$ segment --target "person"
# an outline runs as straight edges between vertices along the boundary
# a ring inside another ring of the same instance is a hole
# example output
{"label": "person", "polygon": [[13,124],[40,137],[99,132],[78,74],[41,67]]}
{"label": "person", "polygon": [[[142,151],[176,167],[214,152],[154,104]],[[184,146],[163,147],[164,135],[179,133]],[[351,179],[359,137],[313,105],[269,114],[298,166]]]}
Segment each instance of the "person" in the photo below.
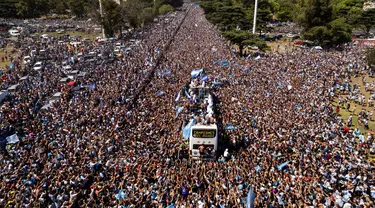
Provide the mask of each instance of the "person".
{"label": "person", "polygon": [[[374,207],[375,191],[374,163],[366,159],[367,153],[374,149],[373,139],[359,145],[355,136],[334,111],[331,94],[338,97],[341,93],[331,86],[341,85],[343,76],[349,78],[359,72],[347,68],[354,63],[360,68],[367,66],[360,48],[345,46],[343,51],[322,51],[316,54],[304,49],[296,49],[282,54],[275,52],[259,52],[260,58],[241,58],[232,53],[227,43],[211,23],[205,19],[203,8],[187,6],[185,11],[179,11],[174,15],[168,14],[157,23],[135,31],[132,36],[139,40],[128,54],[109,63],[93,64],[76,62],[73,66],[88,73],[81,83],[82,89],[73,93],[67,86],[59,84],[60,73],[58,69],[35,72],[30,68],[17,67],[3,84],[10,85],[19,83],[19,75],[30,74],[28,79],[20,83],[19,90],[5,101],[0,109],[0,125],[8,127],[13,125],[25,132],[22,142],[6,145],[0,159],[0,206],[31,207],[41,206],[72,207],[117,207],[121,206],[148,207],[193,207],[203,203],[208,207],[247,207],[240,199],[247,197],[250,186],[255,190],[254,207],[310,207],[341,206],[346,204]],[[219,132],[223,138],[229,138],[228,147],[235,141],[227,160],[196,161],[191,158],[180,158],[179,153],[188,151],[187,140],[181,139],[181,128],[183,120],[191,117],[189,96],[181,96],[180,101],[176,101],[175,97],[187,83],[191,75],[191,70],[203,67],[211,79],[215,79],[223,84],[213,92],[218,101],[215,111],[220,112],[216,119],[224,126],[231,124],[237,128],[233,130]],[[60,64],[75,53],[51,39],[46,42]],[[41,110],[43,105],[57,89],[62,93],[60,99],[54,102],[48,110]],[[31,49],[41,47],[37,40],[27,40],[19,50],[29,53]],[[86,43],[84,54],[102,50],[93,43]],[[185,106],[176,119],[176,104]],[[216,61],[226,59],[229,66],[222,66]],[[346,100],[351,99],[353,92],[348,88]],[[169,75],[158,76],[167,69],[171,69]],[[250,64],[253,70],[244,72],[244,67]],[[202,181],[201,188],[197,188],[197,181]],[[106,43],[110,49],[114,43]],[[213,54],[213,45],[217,50]]]}
{"label": "person", "polygon": [[199,152],[202,157],[204,154],[205,149],[204,145],[200,145],[199,148]]}
{"label": "person", "polygon": [[226,161],[230,160],[229,159],[229,155],[230,157],[228,149],[225,149],[224,154],[223,155]]}

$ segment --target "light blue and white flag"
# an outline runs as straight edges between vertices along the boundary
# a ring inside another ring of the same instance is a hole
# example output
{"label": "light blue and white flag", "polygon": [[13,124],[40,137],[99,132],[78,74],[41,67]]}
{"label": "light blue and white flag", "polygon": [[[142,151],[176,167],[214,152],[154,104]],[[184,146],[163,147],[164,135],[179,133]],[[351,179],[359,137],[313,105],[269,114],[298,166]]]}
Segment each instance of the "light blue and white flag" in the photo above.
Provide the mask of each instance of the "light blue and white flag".
{"label": "light blue and white flag", "polygon": [[169,208],[175,208],[175,204],[173,203],[168,206],[166,207]]}
{"label": "light blue and white flag", "polygon": [[279,171],[283,169],[283,168],[290,162],[288,161],[283,163],[279,165],[277,166],[279,167],[277,167]]}
{"label": "light blue and white flag", "polygon": [[186,90],[185,88],[185,92],[186,98],[187,96],[190,100],[191,97],[187,91]]}
{"label": "light blue and white flag", "polygon": [[202,81],[207,81],[208,79],[208,75],[206,75],[202,77],[199,79]]}
{"label": "light blue and white flag", "polygon": [[160,90],[159,90],[155,93],[160,96],[165,94],[166,93]]}
{"label": "light blue and white flag", "polygon": [[185,107],[176,106],[176,119],[180,113],[181,113],[184,108]]}
{"label": "light blue and white flag", "polygon": [[166,70],[168,71],[162,72],[161,75],[160,73],[161,77],[171,75],[172,74],[170,69]]}
{"label": "light blue and white flag", "polygon": [[238,128],[236,127],[232,124],[228,124],[223,128],[226,130],[235,130]]}
{"label": "light blue and white flag", "polygon": [[195,125],[196,122],[195,119],[191,119],[189,123],[183,128],[183,138],[185,139],[189,139],[190,135],[190,132],[193,125]]}
{"label": "light blue and white flag", "polygon": [[126,195],[124,191],[122,190],[120,190],[115,196],[115,198],[119,201],[120,201],[125,198],[126,198]]}
{"label": "light blue and white flag", "polygon": [[180,98],[181,94],[181,91],[179,91],[175,100],[175,102],[178,102]]}
{"label": "light blue and white flag", "polygon": [[17,134],[13,134],[13,135],[6,137],[7,143],[10,144],[16,143],[19,142],[19,138],[18,138]]}
{"label": "light blue and white flag", "polygon": [[197,69],[192,71],[191,73],[191,77],[194,78],[198,77],[200,73],[204,72],[203,71],[203,68],[199,69]]}
{"label": "light blue and white flag", "polygon": [[229,64],[227,60],[225,59],[223,59],[221,65],[223,67],[229,66]]}
{"label": "light blue and white flag", "polygon": [[12,61],[10,65],[10,68],[12,71],[15,67],[14,61]]}
{"label": "light blue and white flag", "polygon": [[251,186],[250,188],[247,195],[246,204],[246,208],[254,208],[254,200],[256,196],[256,195],[253,190]]}
{"label": "light blue and white flag", "polygon": [[252,70],[252,67],[249,66],[247,67],[243,70],[243,72],[247,72]]}

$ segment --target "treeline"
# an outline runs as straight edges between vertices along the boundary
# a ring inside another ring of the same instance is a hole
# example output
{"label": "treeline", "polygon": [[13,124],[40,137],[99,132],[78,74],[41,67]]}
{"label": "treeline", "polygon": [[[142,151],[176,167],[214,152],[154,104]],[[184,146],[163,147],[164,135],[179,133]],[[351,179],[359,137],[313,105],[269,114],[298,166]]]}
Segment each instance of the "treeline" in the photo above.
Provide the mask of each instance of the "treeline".
{"label": "treeline", "polygon": [[360,29],[368,36],[370,36],[370,31],[375,25],[375,10],[372,9],[364,11],[363,8],[364,0],[308,0],[302,8],[301,13],[296,20],[303,28],[303,32],[302,34],[305,39],[311,40],[323,46],[334,46],[343,44],[351,41],[352,37],[352,29]]}
{"label": "treeline", "polygon": [[[42,16],[46,16],[51,14],[64,15],[68,15],[80,17],[85,17],[93,15],[95,16],[99,9],[99,0],[0,0],[0,17],[7,18],[38,18]],[[112,0],[102,0],[103,5],[107,5],[107,7],[114,7],[111,9],[121,9],[121,16],[126,16],[130,18],[131,24],[135,25],[135,20],[137,24],[144,19],[149,19],[153,16],[170,11],[174,8],[182,6],[183,0],[122,0],[120,5]]]}
{"label": "treeline", "polygon": [[[246,46],[256,46],[262,50],[267,48],[266,42],[250,32],[253,24],[254,0],[205,0],[200,3],[206,14],[206,18],[218,27],[218,28],[226,38],[239,47],[240,55],[243,55],[243,51]],[[261,33],[270,29],[266,27],[268,23],[272,18],[274,13],[276,13],[276,8],[274,0],[262,0],[258,3],[257,26],[257,32]]]}
{"label": "treeline", "polygon": [[108,37],[113,37],[114,34],[128,28],[137,28],[153,21],[158,15],[165,14],[183,5],[183,0],[123,0],[120,5],[113,0],[102,0],[103,16],[100,15],[99,10],[99,0],[68,0],[64,1],[60,0],[3,0],[0,4],[0,16],[7,18],[37,18],[51,14],[75,16],[79,18],[85,17],[88,18],[92,18],[102,24]]}
{"label": "treeline", "polygon": [[[324,46],[334,46],[349,42],[351,41],[352,33],[352,29],[361,29],[365,34],[370,35],[370,30],[375,26],[375,9],[363,11],[364,0],[258,0],[257,29],[257,33],[261,34],[271,29],[267,25],[270,21],[291,22],[295,22],[303,28],[301,36],[305,39],[313,41],[317,44]],[[201,5],[205,12],[207,19],[216,25],[223,33],[227,38],[239,46],[241,51],[247,45],[251,44],[262,48],[266,47],[264,42],[248,32],[252,29],[255,0],[202,0]]]}
{"label": "treeline", "polygon": [[103,12],[104,14],[102,18],[100,14],[98,9],[93,12],[93,17],[101,23],[104,28],[107,37],[112,37],[115,33],[123,31],[124,29],[141,27],[153,21],[156,16],[165,14],[174,10],[174,9],[183,5],[183,0],[129,0],[125,1],[120,5],[116,3],[112,0],[102,0]]}
{"label": "treeline", "polygon": [[50,14],[66,15],[69,14],[77,16],[82,17],[88,14],[91,9],[99,8],[98,0],[64,0],[66,1],[58,0],[2,0],[0,3],[0,17],[11,18],[36,18]]}

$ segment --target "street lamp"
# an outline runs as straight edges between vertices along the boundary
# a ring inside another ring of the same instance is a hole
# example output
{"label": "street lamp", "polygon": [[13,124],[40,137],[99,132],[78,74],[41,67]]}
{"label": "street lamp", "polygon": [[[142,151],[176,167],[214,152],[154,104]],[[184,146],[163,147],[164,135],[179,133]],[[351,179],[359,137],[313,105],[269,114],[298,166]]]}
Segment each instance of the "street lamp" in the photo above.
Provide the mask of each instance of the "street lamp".
{"label": "street lamp", "polygon": [[257,14],[258,0],[255,0],[254,16],[253,21],[253,28],[252,33],[255,34],[256,28],[256,22]]}

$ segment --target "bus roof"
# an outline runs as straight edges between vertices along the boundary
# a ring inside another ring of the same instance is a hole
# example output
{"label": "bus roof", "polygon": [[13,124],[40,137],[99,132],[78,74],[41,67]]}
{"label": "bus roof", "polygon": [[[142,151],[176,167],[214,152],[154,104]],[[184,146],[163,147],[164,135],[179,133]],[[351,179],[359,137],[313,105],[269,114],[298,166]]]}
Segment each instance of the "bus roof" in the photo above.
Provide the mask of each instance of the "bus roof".
{"label": "bus roof", "polygon": [[192,129],[216,129],[217,127],[217,125],[215,124],[197,124],[193,126],[192,125]]}

